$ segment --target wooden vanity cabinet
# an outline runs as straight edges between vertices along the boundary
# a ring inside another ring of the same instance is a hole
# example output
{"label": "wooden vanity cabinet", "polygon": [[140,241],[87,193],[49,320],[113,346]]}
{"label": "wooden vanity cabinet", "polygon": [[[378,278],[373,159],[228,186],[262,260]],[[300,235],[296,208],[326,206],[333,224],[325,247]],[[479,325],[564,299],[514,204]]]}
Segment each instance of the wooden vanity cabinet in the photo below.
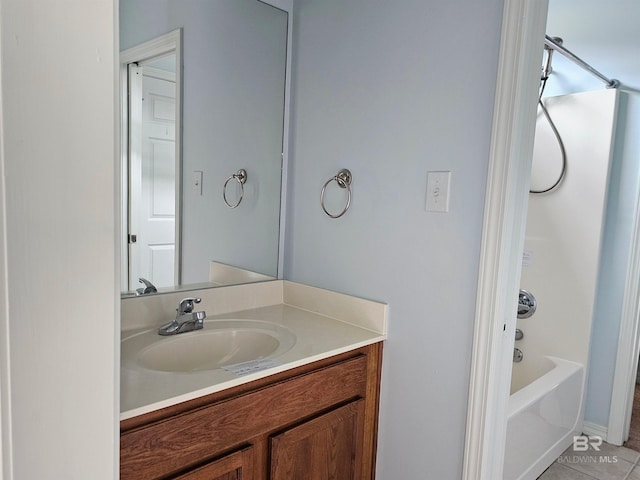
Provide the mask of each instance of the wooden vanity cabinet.
{"label": "wooden vanity cabinet", "polygon": [[374,478],[382,343],[378,343],[167,408],[122,421],[121,432],[120,476],[122,480],[167,479],[194,480],[357,480]]}

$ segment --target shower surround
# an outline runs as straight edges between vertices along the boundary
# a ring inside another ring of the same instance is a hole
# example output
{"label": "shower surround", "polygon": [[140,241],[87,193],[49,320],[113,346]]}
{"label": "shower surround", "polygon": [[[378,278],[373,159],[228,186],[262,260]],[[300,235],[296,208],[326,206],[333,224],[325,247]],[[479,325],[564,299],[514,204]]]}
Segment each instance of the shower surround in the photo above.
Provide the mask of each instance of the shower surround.
{"label": "shower surround", "polygon": [[[514,345],[523,352],[523,361],[513,365],[511,398],[509,404],[504,480],[525,480],[537,478],[583,431],[585,382],[588,359],[610,164],[612,156],[618,94],[617,90],[603,90],[553,97],[545,100],[545,104],[564,142],[567,158],[567,167],[564,178],[557,188],[546,194],[530,194],[520,288],[530,291],[538,301],[536,313],[527,319],[519,319],[517,325],[525,337]],[[559,145],[545,117],[539,108],[532,169],[531,190],[543,190],[556,181],[562,171],[562,159]]]}

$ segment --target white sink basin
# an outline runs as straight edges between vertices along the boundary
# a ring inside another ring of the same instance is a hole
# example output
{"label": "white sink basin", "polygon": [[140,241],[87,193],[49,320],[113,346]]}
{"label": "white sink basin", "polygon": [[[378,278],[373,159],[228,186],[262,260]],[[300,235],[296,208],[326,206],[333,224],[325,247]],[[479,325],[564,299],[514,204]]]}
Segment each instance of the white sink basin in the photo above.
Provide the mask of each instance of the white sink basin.
{"label": "white sink basin", "polygon": [[218,369],[224,366],[261,359],[276,357],[291,349],[295,343],[295,335],[287,329],[272,323],[260,321],[235,319],[231,320],[216,320],[206,321],[202,330],[178,334],[173,336],[159,336],[156,329],[148,330],[124,338],[121,345],[122,357],[122,366],[126,368],[143,369],[163,372],[182,373],[201,372]]}

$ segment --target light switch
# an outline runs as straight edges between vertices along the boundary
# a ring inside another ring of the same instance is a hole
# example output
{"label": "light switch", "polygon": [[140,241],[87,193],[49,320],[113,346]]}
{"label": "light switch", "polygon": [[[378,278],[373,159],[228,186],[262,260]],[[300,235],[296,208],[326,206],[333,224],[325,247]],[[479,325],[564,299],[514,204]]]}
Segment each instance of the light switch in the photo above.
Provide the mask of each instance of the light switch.
{"label": "light switch", "polygon": [[450,171],[441,171],[437,172],[427,172],[427,184],[426,201],[425,210],[431,212],[448,212],[449,206],[449,192],[451,173]]}
{"label": "light switch", "polygon": [[194,171],[193,174],[192,185],[194,193],[194,194],[198,195],[202,195],[202,186],[203,172],[201,171]]}

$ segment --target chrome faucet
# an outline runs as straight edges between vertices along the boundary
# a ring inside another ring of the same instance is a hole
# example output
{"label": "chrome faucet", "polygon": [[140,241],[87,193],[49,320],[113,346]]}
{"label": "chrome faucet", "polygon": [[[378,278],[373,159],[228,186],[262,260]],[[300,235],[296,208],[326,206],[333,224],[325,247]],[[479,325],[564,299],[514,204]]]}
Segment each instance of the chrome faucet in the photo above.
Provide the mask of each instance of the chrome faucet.
{"label": "chrome faucet", "polygon": [[189,297],[180,301],[178,308],[176,309],[177,313],[176,318],[172,321],[160,327],[158,334],[164,336],[177,334],[204,328],[203,327],[203,322],[206,317],[206,313],[204,311],[194,312],[194,304],[201,303],[201,298],[193,297]]}
{"label": "chrome faucet", "polygon": [[148,280],[144,278],[140,277],[138,282],[144,284],[144,288],[140,287],[141,288],[136,289],[136,296],[149,294],[153,293],[157,293],[157,288]]}

